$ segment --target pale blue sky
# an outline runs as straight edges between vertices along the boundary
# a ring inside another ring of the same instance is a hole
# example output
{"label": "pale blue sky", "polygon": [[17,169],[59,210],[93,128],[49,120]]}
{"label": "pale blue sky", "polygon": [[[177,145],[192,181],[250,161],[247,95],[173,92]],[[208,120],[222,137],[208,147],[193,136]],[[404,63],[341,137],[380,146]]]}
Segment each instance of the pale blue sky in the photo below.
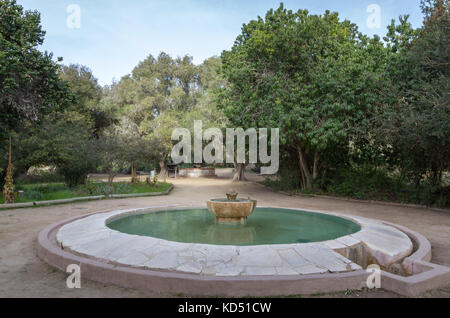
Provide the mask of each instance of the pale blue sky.
{"label": "pale blue sky", "polygon": [[[25,9],[40,10],[43,28],[48,32],[42,49],[53,52],[56,57],[64,57],[64,64],[77,63],[90,67],[102,85],[111,84],[113,77],[117,80],[129,73],[136,65],[150,54],[158,55],[162,50],[175,57],[187,54],[193,56],[196,64],[213,55],[220,55],[222,51],[230,49],[241,29],[242,24],[265,14],[266,10],[279,7],[280,0],[67,0],[17,0]],[[307,9],[312,13],[322,14],[326,9],[339,12],[340,16],[358,24],[360,31],[368,35],[377,34],[384,36],[386,32],[386,27],[392,19],[404,14],[409,14],[413,27],[419,27],[422,22],[422,15],[419,8],[420,0],[284,0],[285,7],[293,10]],[[71,29],[67,27],[66,21],[69,14],[65,11],[70,4],[78,4],[81,9],[81,29]],[[365,12],[370,4],[378,4],[381,9],[381,28],[376,29],[367,27],[367,20],[370,14]]]}

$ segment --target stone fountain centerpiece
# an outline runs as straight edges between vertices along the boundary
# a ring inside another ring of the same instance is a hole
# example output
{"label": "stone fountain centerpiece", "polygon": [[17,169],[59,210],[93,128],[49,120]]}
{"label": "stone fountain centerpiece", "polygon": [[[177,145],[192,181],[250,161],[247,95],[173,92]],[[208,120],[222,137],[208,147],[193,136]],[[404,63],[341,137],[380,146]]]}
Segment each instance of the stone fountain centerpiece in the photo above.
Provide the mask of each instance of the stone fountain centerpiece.
{"label": "stone fountain centerpiece", "polygon": [[237,199],[238,193],[234,191],[230,191],[232,192],[227,193],[227,199],[213,199],[208,201],[207,204],[208,209],[211,213],[215,215],[217,224],[246,224],[248,216],[252,214],[257,204],[257,200],[247,199]]}

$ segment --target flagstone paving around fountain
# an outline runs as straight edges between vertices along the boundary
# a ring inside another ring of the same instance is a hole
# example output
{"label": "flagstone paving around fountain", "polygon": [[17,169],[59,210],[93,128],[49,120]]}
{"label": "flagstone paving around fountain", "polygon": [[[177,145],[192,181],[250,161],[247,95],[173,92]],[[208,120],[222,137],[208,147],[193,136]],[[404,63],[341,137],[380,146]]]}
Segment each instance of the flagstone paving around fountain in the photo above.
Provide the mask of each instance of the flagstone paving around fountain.
{"label": "flagstone paving around fountain", "polygon": [[370,248],[371,255],[378,264],[386,268],[410,255],[413,249],[413,244],[407,235],[396,229],[373,220],[355,217],[349,218],[363,227],[359,232],[330,241],[314,243],[244,246],[226,246],[172,242],[156,238],[126,234],[108,228],[107,224],[115,218],[153,209],[150,207],[133,211],[123,210],[93,215],[62,226],[56,234],[57,243],[66,251],[116,264],[138,268],[153,269],[218,276],[298,275],[343,272],[360,270],[361,266],[348,259],[351,250],[363,245]]}

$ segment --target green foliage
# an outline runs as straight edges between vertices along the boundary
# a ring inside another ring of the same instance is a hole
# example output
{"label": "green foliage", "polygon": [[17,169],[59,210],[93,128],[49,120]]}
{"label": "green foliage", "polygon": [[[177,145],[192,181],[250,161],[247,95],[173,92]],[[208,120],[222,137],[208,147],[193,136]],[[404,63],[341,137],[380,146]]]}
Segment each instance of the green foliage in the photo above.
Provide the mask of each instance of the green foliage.
{"label": "green foliage", "polygon": [[[355,25],[347,21],[340,21],[337,14],[328,12],[321,16],[311,15],[305,10],[293,12],[281,6],[276,10],[270,10],[265,17],[245,24],[232,49],[222,54],[222,72],[227,82],[221,90],[218,101],[231,123],[237,126],[279,127],[284,161],[277,180],[270,180],[270,184],[284,189],[295,188],[328,192],[360,198],[387,197],[396,200],[440,205],[448,201],[446,188],[441,181],[450,164],[450,131],[447,126],[450,121],[449,82],[449,6],[446,0],[432,0],[421,2],[425,16],[424,27],[415,31],[408,21],[408,16],[401,16],[399,25],[393,21],[383,42],[377,37],[369,38],[359,33]],[[295,177],[291,171],[300,171]],[[292,164],[292,160],[297,160],[297,165]]]}
{"label": "green foliage", "polygon": [[96,152],[97,160],[103,172],[108,173],[110,186],[115,176],[119,173],[127,169],[133,165],[145,165],[151,158],[155,157],[159,146],[152,140],[147,140],[143,139],[139,128],[135,123],[125,117],[118,125],[113,125],[103,131],[99,138],[94,141]]}
{"label": "green foliage", "polygon": [[280,169],[278,173],[275,177],[271,176],[266,178],[264,184],[277,190],[285,191],[289,191],[296,190],[301,188],[301,178],[300,174],[291,172],[295,171],[299,171],[298,161],[295,155],[287,151],[282,151],[280,159]]}
{"label": "green foliage", "polygon": [[[24,191],[20,197],[16,194],[16,203],[40,201],[47,201],[73,198],[78,197],[95,196],[115,194],[136,194],[160,192],[166,191],[171,185],[167,183],[161,183],[150,185],[143,183],[132,184],[124,182],[114,183],[111,189],[108,184],[103,182],[87,182],[74,188],[70,188],[63,183],[38,184],[20,185],[16,187],[16,191]],[[0,205],[4,202],[0,197]]]}
{"label": "green foliage", "polygon": [[30,169],[26,175],[16,179],[16,184],[29,184],[50,183],[55,183],[64,182],[64,176],[57,173],[56,168],[44,169],[39,169],[33,168],[35,169]]}
{"label": "green foliage", "polygon": [[35,11],[25,11],[22,6],[18,5],[15,0],[1,0],[0,5],[0,111],[2,115],[0,119],[0,143],[3,143],[10,131],[19,129],[24,119],[37,121],[44,115],[56,111],[60,111],[69,105],[73,98],[66,83],[58,77],[58,64],[54,62],[52,54],[39,51],[38,47],[43,43],[45,33],[40,26],[40,14]]}
{"label": "green foliage", "polygon": [[164,183],[157,183],[149,185],[145,183],[132,183],[121,182],[113,183],[111,187],[108,183],[98,182],[85,182],[87,183],[76,188],[76,192],[91,196],[105,195],[118,194],[135,194],[144,193],[161,192],[167,190],[170,186],[170,184]]}
{"label": "green foliage", "polygon": [[[450,186],[436,187],[429,184],[424,184],[417,188],[411,184],[405,183],[399,175],[390,173],[385,169],[377,169],[370,165],[362,166],[355,165],[352,167],[343,167],[335,171],[326,181],[323,185],[311,191],[305,190],[300,191],[304,194],[328,195],[340,197],[347,197],[362,200],[368,200],[398,202],[423,205],[437,207],[448,207],[450,203]],[[299,178],[291,173],[292,169],[283,166],[276,178],[270,178],[265,181],[264,184],[276,190],[287,191],[299,190]]]}
{"label": "green foliage", "polygon": [[[450,70],[449,63],[450,59],[448,48],[450,44],[448,31],[450,27],[449,8],[448,1],[435,0],[422,2],[425,18],[423,27],[415,32],[411,31],[405,20],[401,20],[401,26],[390,26],[390,46],[397,52],[391,60],[393,72],[391,76],[390,94],[394,96],[393,102],[387,105],[378,117],[378,128],[374,132],[384,145],[388,145],[387,154],[392,160],[392,164],[398,167],[407,180],[415,183],[417,188],[422,184],[429,184],[438,188],[442,183],[442,178],[444,171],[448,171],[450,164],[450,130],[448,129],[450,120],[450,102],[448,93],[450,88],[449,76]],[[396,37],[392,36],[393,28],[397,33]],[[407,39],[400,43],[398,39]]]}
{"label": "green foliage", "polygon": [[84,193],[88,196],[94,196],[107,195],[107,196],[113,193],[113,188],[111,188],[109,184],[105,183],[91,182],[87,182],[83,185],[81,185],[77,187],[77,191],[80,193]]}
{"label": "green foliage", "polygon": [[114,188],[114,192],[118,194],[122,194],[131,193],[132,189],[131,184],[125,183],[117,183]]}
{"label": "green foliage", "polygon": [[364,200],[370,200],[393,201],[426,205],[428,206],[445,207],[450,203],[449,196],[450,187],[438,188],[429,184],[425,184],[418,188],[411,184],[407,184],[401,179],[399,175],[389,175],[385,170],[375,169],[369,166],[344,169],[338,171],[336,175],[329,183],[326,187],[326,192],[339,196],[346,196]]}
{"label": "green foliage", "polygon": [[97,80],[92,73],[92,71],[86,66],[72,64],[68,66],[61,66],[59,73],[61,79],[67,82],[75,98],[73,103],[71,104],[70,109],[83,115],[94,123],[94,132],[97,136],[101,130],[109,126],[114,120],[111,113],[107,109],[103,109],[100,103],[102,96],[102,89]]}
{"label": "green foliage", "polygon": [[[305,9],[294,12],[287,10],[282,5],[276,10],[270,10],[265,17],[245,24],[231,51],[225,51],[222,55],[223,73],[229,84],[223,89],[218,101],[230,121],[236,126],[247,128],[251,126],[280,128],[281,144],[297,152],[304,187],[311,188],[313,179],[317,177],[313,165],[328,149],[351,139],[354,125],[365,120],[375,106],[378,95],[377,91],[383,84],[381,68],[383,64],[383,44],[378,38],[370,39],[358,33],[356,26],[348,21],[340,21],[337,13],[325,12],[323,16],[311,15]],[[348,152],[347,146],[339,151]]]}
{"label": "green foliage", "polygon": [[36,183],[38,184],[18,185],[16,190],[31,191],[31,190],[43,193],[47,193],[61,191],[66,190],[69,188],[63,183]]}
{"label": "green foliage", "polygon": [[39,191],[34,189],[30,189],[25,192],[24,193],[21,198],[26,201],[40,201],[44,200],[44,196],[42,192]]}
{"label": "green foliage", "polygon": [[[186,56],[175,59],[163,52],[157,57],[149,56],[143,61],[137,65],[131,74],[122,78],[119,82],[106,89],[101,102],[103,109],[108,109],[115,114],[116,124],[122,127],[124,122],[129,127],[133,127],[134,134],[152,147],[153,153],[147,152],[146,156],[147,160],[158,161],[161,168],[161,178],[167,175],[167,162],[173,143],[171,139],[172,131],[178,127],[192,128],[194,120],[203,120],[205,125],[220,127],[224,124],[223,115],[215,106],[215,92],[222,83],[218,70],[220,66],[220,58],[210,58],[198,67],[194,65],[190,56]],[[129,148],[136,152],[140,147]],[[137,160],[138,164],[147,165]]]}
{"label": "green foliage", "polygon": [[20,163],[23,166],[38,166],[43,164],[56,167],[59,174],[63,175],[68,186],[73,187],[84,183],[88,173],[94,169],[96,161],[96,151],[94,143],[91,139],[93,128],[93,124],[82,115],[76,112],[71,111],[67,111],[60,114],[55,114],[47,116],[43,119],[40,125],[36,125],[30,122],[25,126],[23,134],[19,135],[21,142],[21,157],[25,162]]}
{"label": "green foliage", "polygon": [[49,200],[49,193],[63,193],[69,190],[66,185],[62,183],[48,183],[50,184],[20,185],[17,187],[17,191],[24,191],[23,195],[20,198],[21,200],[29,202],[30,201],[38,201]]}
{"label": "green foliage", "polygon": [[337,171],[335,175],[326,186],[326,191],[339,196],[348,196],[360,199],[388,198],[392,192],[398,191],[402,186],[402,184],[394,179],[387,176],[386,172],[375,169],[369,166],[362,166],[364,167],[349,169],[341,169]]}
{"label": "green foliage", "polygon": [[[266,183],[283,190],[300,189],[304,192],[327,193],[364,199],[391,200],[441,206],[449,205],[449,184],[445,182],[450,166],[449,40],[449,5],[447,0],[424,0],[421,5],[425,16],[423,28],[415,30],[408,21],[409,16],[401,16],[398,23],[392,20],[383,43],[378,36],[370,38],[360,33],[354,24],[328,11],[321,15],[314,15],[305,10],[293,11],[280,7],[244,25],[231,50],[223,52],[221,58],[213,57],[196,67],[191,56],[174,58],[163,52],[156,57],[150,55],[117,83],[102,89],[88,67],[78,65],[60,66],[50,53],[38,51],[44,40],[38,12],[26,11],[13,0],[0,0],[0,163],[1,181],[7,173],[7,137],[13,136],[14,178],[36,166],[55,166],[58,172],[28,177],[17,184],[18,188],[28,182],[60,181],[60,174],[70,189],[26,188],[24,200],[32,200],[70,197],[74,195],[124,193],[159,187],[156,179],[145,185],[114,184],[113,180],[116,174],[132,167],[154,167],[157,160],[161,168],[160,180],[167,176],[167,164],[173,144],[171,136],[173,130],[180,127],[192,129],[194,120],[202,120],[205,127],[280,128],[281,148],[281,169],[276,179],[272,178]],[[109,183],[85,183],[88,173],[96,170],[109,173]]]}

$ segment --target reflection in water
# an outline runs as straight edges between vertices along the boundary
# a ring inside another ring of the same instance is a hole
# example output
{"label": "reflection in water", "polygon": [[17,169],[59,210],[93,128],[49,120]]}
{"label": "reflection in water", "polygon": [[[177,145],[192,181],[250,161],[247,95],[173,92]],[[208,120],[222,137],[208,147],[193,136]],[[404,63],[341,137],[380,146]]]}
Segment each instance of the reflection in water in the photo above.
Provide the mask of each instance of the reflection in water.
{"label": "reflection in water", "polygon": [[206,234],[208,241],[213,242],[217,244],[224,245],[252,245],[256,238],[256,231],[253,226],[225,225],[217,224],[209,226]]}

